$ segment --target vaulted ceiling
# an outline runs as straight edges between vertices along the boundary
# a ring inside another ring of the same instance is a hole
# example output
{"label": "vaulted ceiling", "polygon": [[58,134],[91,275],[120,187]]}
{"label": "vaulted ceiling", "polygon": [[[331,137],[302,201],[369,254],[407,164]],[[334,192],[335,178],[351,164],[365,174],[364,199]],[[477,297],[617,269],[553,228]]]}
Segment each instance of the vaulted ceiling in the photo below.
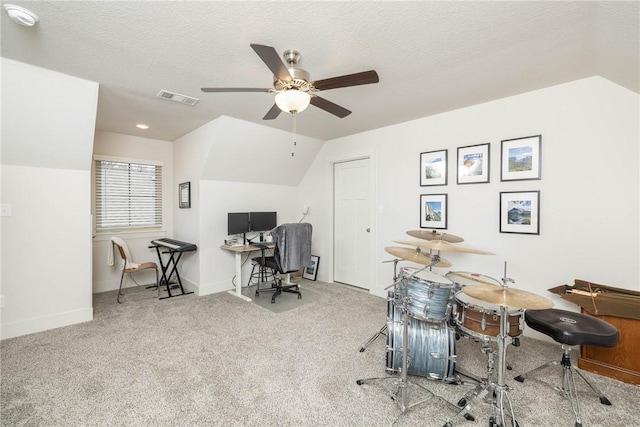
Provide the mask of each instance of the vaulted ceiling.
{"label": "vaulted ceiling", "polygon": [[[274,101],[271,93],[202,93],[201,87],[234,87],[271,88],[273,81],[272,73],[250,47],[251,43],[273,46],[279,53],[292,48],[302,53],[300,67],[310,72],[312,81],[374,69],[379,75],[380,83],[322,91],[321,96],[354,112],[342,120],[312,105],[297,116],[297,133],[327,140],[595,75],[599,75],[638,93],[640,89],[640,2],[557,2],[448,2],[350,1],[346,2],[144,1],[15,1],[5,2],[28,8],[41,19],[33,28],[13,23],[3,11],[1,20],[1,55],[9,58],[100,83],[97,129],[171,141],[220,116],[225,115],[290,131],[293,124],[292,116],[282,113],[276,120],[261,120]],[[156,97],[161,89],[200,99],[194,107]],[[150,129],[144,132],[134,127],[139,122],[149,123]]]}

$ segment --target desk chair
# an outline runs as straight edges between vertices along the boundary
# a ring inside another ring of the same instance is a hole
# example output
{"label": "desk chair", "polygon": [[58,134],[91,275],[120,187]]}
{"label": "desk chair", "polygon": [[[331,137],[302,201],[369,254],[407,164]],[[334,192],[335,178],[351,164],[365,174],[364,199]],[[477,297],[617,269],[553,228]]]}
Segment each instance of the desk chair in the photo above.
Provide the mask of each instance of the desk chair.
{"label": "desk chair", "polygon": [[275,244],[273,256],[265,257],[264,262],[265,267],[272,269],[276,274],[271,286],[271,288],[260,288],[259,282],[255,295],[259,296],[260,291],[274,291],[271,302],[276,303],[275,299],[283,292],[294,293],[298,295],[298,300],[302,297],[298,284],[283,282],[283,276],[288,275],[310,265],[311,261],[312,226],[308,223],[292,223],[278,226],[271,231]]}
{"label": "desk chair", "polygon": [[158,270],[158,265],[154,262],[147,262],[140,264],[133,263],[130,253],[126,244],[123,240],[113,236],[111,240],[113,246],[117,247],[119,253],[123,261],[122,272],[117,298],[117,302],[121,304],[120,297],[123,296],[122,291],[122,287],[125,273],[128,273],[130,276],[134,273],[145,270],[154,269],[156,277],[156,282],[155,286],[158,293],[158,298],[160,295],[159,279]]}

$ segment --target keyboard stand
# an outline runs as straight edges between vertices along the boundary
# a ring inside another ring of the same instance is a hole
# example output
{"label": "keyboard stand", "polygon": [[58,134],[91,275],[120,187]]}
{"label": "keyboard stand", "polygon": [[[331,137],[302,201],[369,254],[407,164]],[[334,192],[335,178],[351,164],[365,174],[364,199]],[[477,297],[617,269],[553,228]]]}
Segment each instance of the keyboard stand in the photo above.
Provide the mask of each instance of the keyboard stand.
{"label": "keyboard stand", "polygon": [[[185,292],[177,269],[178,263],[183,253],[182,251],[169,250],[161,252],[165,254],[169,254],[169,258],[166,264],[163,263],[163,259],[160,250],[161,246],[154,245],[157,253],[162,273],[162,277],[160,281],[160,286],[165,285],[168,296],[158,298],[161,300],[184,295],[192,294],[195,292]],[[180,293],[172,294],[171,289],[171,284],[170,279],[175,275],[178,286],[175,286],[174,289],[180,288]],[[168,275],[167,273],[173,264],[173,266]]]}

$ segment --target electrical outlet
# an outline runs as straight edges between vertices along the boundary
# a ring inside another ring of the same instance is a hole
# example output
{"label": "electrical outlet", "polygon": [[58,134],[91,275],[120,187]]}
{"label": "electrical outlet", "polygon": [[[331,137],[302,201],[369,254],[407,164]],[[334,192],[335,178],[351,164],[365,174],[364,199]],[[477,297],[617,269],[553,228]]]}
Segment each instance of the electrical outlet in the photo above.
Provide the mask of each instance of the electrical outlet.
{"label": "electrical outlet", "polygon": [[0,207],[0,216],[3,217],[10,217],[11,215],[11,204],[1,204]]}
{"label": "electrical outlet", "polygon": [[309,206],[308,205],[304,205],[302,209],[302,213],[305,215],[308,214],[309,210]]}

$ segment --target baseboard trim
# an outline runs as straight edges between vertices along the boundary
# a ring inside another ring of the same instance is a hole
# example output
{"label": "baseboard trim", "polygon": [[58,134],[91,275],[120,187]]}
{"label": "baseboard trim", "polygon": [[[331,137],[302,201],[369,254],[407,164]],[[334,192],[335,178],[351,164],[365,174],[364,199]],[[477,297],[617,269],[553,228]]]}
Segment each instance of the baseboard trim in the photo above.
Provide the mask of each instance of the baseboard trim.
{"label": "baseboard trim", "polygon": [[85,322],[93,320],[93,310],[91,306],[87,308],[41,317],[22,320],[1,325],[0,338],[2,340],[44,331]]}

